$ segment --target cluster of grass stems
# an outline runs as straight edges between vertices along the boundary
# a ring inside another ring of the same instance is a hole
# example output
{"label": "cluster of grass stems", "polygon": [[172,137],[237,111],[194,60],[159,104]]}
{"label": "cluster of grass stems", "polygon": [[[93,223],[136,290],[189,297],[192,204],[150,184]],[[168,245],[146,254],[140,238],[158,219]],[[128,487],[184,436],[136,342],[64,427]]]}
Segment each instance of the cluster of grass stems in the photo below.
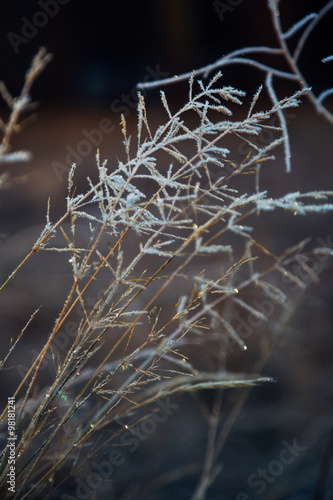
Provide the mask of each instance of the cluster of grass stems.
{"label": "cluster of grass stems", "polygon": [[[218,389],[208,423],[207,449],[197,489],[192,500],[202,500],[220,469],[218,458],[226,437],[252,386],[260,382],[270,382],[259,373],[279,342],[280,336],[294,311],[300,295],[317,277],[306,263],[310,255],[331,255],[331,248],[306,249],[308,239],[276,256],[257,239],[256,225],[264,211],[284,210],[292,215],[322,214],[333,208],[326,200],[333,194],[329,191],[295,192],[276,198],[260,189],[260,170],[271,167],[274,150],[282,144],[285,152],[285,170],[291,170],[289,136],[284,110],[296,107],[305,94],[331,123],[332,116],[322,103],[330,92],[315,97],[296,64],[305,42],[324,13],[310,15],[284,34],[279,23],[278,3],[271,0],[268,4],[279,43],[278,48],[252,47],[235,51],[213,64],[187,75],[145,85],[145,89],[188,79],[188,101],[177,111],[171,111],[164,91],[161,96],[164,118],[156,130],[151,130],[144,98],[138,93],[138,122],[136,138],[131,140],[124,117],[121,123],[126,159],[110,164],[97,153],[98,181],[89,180],[88,191],[79,195],[74,187],[75,165],[71,168],[68,181],[67,210],[58,221],[52,222],[48,206],[46,225],[30,252],[1,287],[1,292],[33,255],[48,251],[51,263],[53,252],[62,252],[72,269],[72,284],[51,332],[40,332],[46,339],[43,347],[14,393],[17,403],[17,427],[16,460],[17,490],[13,498],[45,498],[58,490],[57,473],[70,465],[69,477],[79,475],[81,466],[101,450],[97,435],[108,428],[108,443],[116,442],[120,431],[118,422],[126,421],[128,430],[135,425],[137,412],[162,398],[197,390]],[[31,63],[21,95],[13,100],[3,83],[0,90],[11,111],[8,121],[1,123],[3,134],[0,150],[1,163],[28,159],[28,152],[10,152],[10,139],[19,129],[20,115],[31,107],[29,94],[32,83],[52,57],[42,48]],[[232,373],[226,369],[227,352],[236,347],[241,351],[248,349],[233,321],[234,310],[250,314],[266,327],[265,338],[252,373]],[[229,64],[248,64],[265,73],[265,83],[257,90],[241,121],[233,119],[233,109],[241,105],[245,92],[222,84],[220,68]],[[57,337],[79,306],[83,316],[69,347],[53,359],[53,382],[36,395],[35,388],[42,385],[41,368]],[[216,346],[216,365],[203,370],[196,367],[196,359],[183,354],[188,344],[198,345],[201,351],[211,344]],[[222,389],[245,387],[225,422],[220,419]],[[280,77],[300,84],[300,89],[289,97],[278,99],[274,83]],[[291,72],[267,66],[254,59],[262,53],[285,57]],[[35,311],[12,343],[0,368],[5,368],[38,311]],[[253,295],[274,304],[274,318],[269,318],[248,300]],[[245,144],[250,152],[240,160],[228,147],[232,137]],[[5,492],[8,450],[4,449],[1,457],[0,482]],[[294,54],[289,53],[287,39],[306,27]],[[274,130],[275,138],[266,146],[258,147],[255,139],[265,132]],[[298,292],[290,294],[277,285],[279,276],[286,277]],[[272,105],[265,111],[255,111],[266,89]],[[161,313],[160,306],[166,290],[173,305]],[[291,270],[295,263],[302,268],[302,276],[293,274]],[[3,408],[0,420],[5,424],[7,408]],[[271,118],[276,115],[280,124],[271,126]],[[207,259],[215,265],[205,272]],[[88,299],[96,296],[93,307]],[[207,83],[208,73],[215,75]]]}

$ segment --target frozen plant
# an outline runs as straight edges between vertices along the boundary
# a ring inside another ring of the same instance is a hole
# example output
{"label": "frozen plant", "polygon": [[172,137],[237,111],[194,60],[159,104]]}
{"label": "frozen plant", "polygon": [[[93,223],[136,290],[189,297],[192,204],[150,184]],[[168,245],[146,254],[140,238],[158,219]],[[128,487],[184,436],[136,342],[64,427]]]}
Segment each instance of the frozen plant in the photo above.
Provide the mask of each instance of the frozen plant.
{"label": "frozen plant", "polygon": [[[268,1],[282,48],[250,47],[240,53],[283,53],[291,63],[291,73],[284,73],[233,53],[214,64],[184,77],[188,80],[188,100],[179,110],[174,110],[161,90],[162,123],[152,131],[143,95],[138,94],[138,121],[136,138],[131,140],[124,117],[121,122],[126,159],[109,162],[96,155],[98,181],[89,180],[88,192],[78,193],[74,184],[76,165],[72,165],[68,182],[67,211],[58,221],[52,223],[49,205],[45,227],[28,255],[2,286],[1,291],[34,253],[45,252],[61,252],[72,267],[72,285],[46,342],[14,394],[17,401],[17,489],[13,498],[53,497],[66,489],[66,482],[89,470],[89,461],[103,446],[102,431],[108,429],[108,444],[117,443],[120,421],[127,430],[136,425],[138,412],[162,398],[192,391],[252,386],[271,379],[259,375],[262,367],[279,342],[280,334],[294,310],[296,293],[289,294],[277,284],[276,275],[287,277],[297,290],[304,291],[310,281],[317,281],[317,275],[308,267],[306,256],[317,254],[331,255],[331,248],[305,250],[308,239],[276,255],[261,243],[256,228],[264,211],[287,211],[292,215],[323,214],[332,210],[331,191],[294,192],[275,198],[259,188],[260,171],[271,166],[276,147],[284,145],[287,172],[291,168],[289,138],[283,111],[298,106],[304,96],[309,95],[327,117],[332,118],[322,103],[325,96],[314,97],[306,84],[289,97],[278,100],[272,78],[278,76],[298,81],[301,74],[294,66],[305,39],[291,58],[286,45],[289,36],[317,18],[310,16],[283,34],[277,16],[278,2]],[[242,119],[234,119],[233,109],[241,105],[246,92],[224,85],[219,71],[208,81],[196,78],[223,66],[242,62],[266,71],[265,84],[272,102],[268,110],[257,110],[263,86],[258,89]],[[233,350],[246,351],[247,345],[233,321],[235,310],[250,314],[266,327],[265,348],[257,360],[255,373],[233,373],[226,369],[226,355]],[[217,434],[221,401],[217,395],[215,403],[201,479],[192,499],[203,500],[210,484],[219,471],[218,456],[226,435],[225,427]],[[79,306],[84,315],[69,347],[54,359],[53,381],[36,395],[35,389],[42,386],[41,368],[60,331]],[[197,367],[197,358],[185,355],[187,344],[200,345],[201,351],[213,344],[217,353],[217,366]],[[239,160],[230,146],[234,138],[251,148],[246,157]],[[266,130],[274,130],[276,137],[266,146],[259,148],[253,140]],[[8,450],[3,447],[0,482],[5,488],[8,469]],[[35,315],[35,311],[11,347],[1,367],[6,367],[14,348],[19,349],[19,341]],[[165,293],[169,294],[173,305],[160,312]],[[290,271],[296,263],[302,270],[301,277]],[[272,126],[269,119],[278,115],[280,126]],[[61,484],[57,483],[58,473],[67,470]],[[254,306],[249,297],[255,292],[257,299]],[[265,302],[271,305],[270,311],[259,306]],[[207,255],[213,266],[205,270]],[[97,296],[91,307],[91,289]],[[6,407],[0,421],[6,418]]]}

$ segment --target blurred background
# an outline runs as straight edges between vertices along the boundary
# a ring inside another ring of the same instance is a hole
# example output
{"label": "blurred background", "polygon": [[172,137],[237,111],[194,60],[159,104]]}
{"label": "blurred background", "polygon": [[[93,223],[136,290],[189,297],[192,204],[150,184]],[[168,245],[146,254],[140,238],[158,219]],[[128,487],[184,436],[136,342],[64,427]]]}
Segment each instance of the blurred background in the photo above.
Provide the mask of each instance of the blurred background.
{"label": "blurred background", "polygon": [[[111,2],[76,0],[6,2],[1,11],[0,28],[0,76],[13,96],[19,95],[27,68],[39,47],[44,46],[54,58],[33,86],[32,95],[37,110],[12,142],[13,149],[28,149],[34,156],[29,163],[0,166],[10,174],[0,193],[0,273],[2,282],[28,252],[45,223],[47,200],[51,198],[51,217],[53,221],[64,213],[68,171],[73,160],[78,163],[76,182],[79,190],[86,187],[86,177],[96,178],[95,155],[98,144],[102,159],[108,158],[110,169],[118,157],[125,158],[119,124],[122,112],[127,118],[129,131],[135,134],[137,83],[180,74],[213,62],[229,52],[242,47],[260,45],[275,46],[276,42],[265,0],[216,1],[192,0],[168,0],[137,2]],[[278,378],[275,386],[254,389],[226,444],[221,459],[225,469],[210,491],[209,500],[258,498],[259,494],[246,483],[249,476],[278,457],[285,439],[292,444],[293,439],[306,448],[300,459],[276,477],[259,496],[263,499],[312,499],[321,473],[325,448],[329,443],[332,426],[332,325],[333,321],[332,272],[332,267],[324,272],[320,285],[312,286],[293,321],[295,335],[288,345],[280,350],[265,369],[265,374]],[[69,269],[50,268],[47,260],[42,257],[29,263],[3,293],[0,302],[0,319],[2,332],[1,359],[8,350],[10,338],[18,333],[35,308],[44,304],[29,331],[30,344],[13,358],[15,366],[28,366],[43,343],[61,307],[64,294],[71,280]],[[146,440],[121,470],[118,479],[124,490],[114,488],[114,499],[125,493],[124,484],[132,473],[133,484],[140,484],[172,469],[203,459],[207,433],[204,418],[197,409],[197,402],[188,397],[178,401],[180,408],[163,427],[165,435]],[[304,105],[294,112],[290,125],[293,173],[286,175],[282,155],[278,159],[273,189],[290,190],[332,189],[332,127],[304,100]],[[310,37],[299,62],[302,72],[316,95],[332,85],[332,63],[322,64],[320,60],[332,54],[331,33],[333,14],[331,10]],[[277,216],[265,229],[263,235],[277,252],[307,236],[333,244],[332,217],[298,219],[292,224]],[[245,90],[252,96],[264,78],[262,73],[242,67],[223,69],[223,83]],[[321,0],[296,2],[285,0],[281,2],[281,23],[287,28],[307,14],[324,6],[326,2]],[[194,474],[154,493],[142,493],[138,498],[154,500],[189,498],[199,476]],[[164,88],[174,110],[187,100],[187,85],[180,84]],[[146,94],[152,124],[159,124],[164,118],[159,102],[158,90]],[[15,369],[5,373],[6,393],[14,390],[23,372]],[[328,474],[324,493],[315,500],[333,498],[328,492],[333,490],[333,474],[331,462],[326,458]],[[280,79],[276,87],[280,98],[290,95],[298,88]],[[9,115],[6,105],[1,99],[0,111],[3,121]],[[103,127],[102,141],[92,132]],[[210,395],[197,395],[209,406]],[[282,60],[276,67],[287,69]],[[332,98],[326,104],[333,110]],[[290,41],[295,48],[296,37]],[[154,468],[144,466],[153,462]]]}
{"label": "blurred background", "polygon": [[[11,172],[29,176],[29,184],[22,178],[21,194],[32,195],[37,214],[51,192],[61,200],[65,191],[65,175],[56,175],[55,161],[67,167],[80,156],[80,170],[91,172],[95,150],[82,150],[83,154],[75,156],[80,140],[86,139],[83,130],[89,131],[99,127],[100,119],[109,119],[114,127],[100,145],[101,155],[109,156],[111,149],[115,158],[119,141],[119,124],[121,112],[130,121],[136,122],[136,83],[184,73],[210,63],[231,51],[245,46],[258,45],[276,45],[265,0],[195,1],[184,0],[180,2],[173,0],[138,3],[113,2],[111,6],[98,0],[93,7],[89,1],[63,0],[55,3],[41,0],[31,2],[17,1],[5,4],[0,22],[1,30],[0,47],[1,61],[0,76],[13,96],[18,95],[23,83],[24,74],[39,47],[43,46],[54,55],[52,62],[34,84],[32,91],[33,100],[37,102],[37,115],[27,129],[19,135],[14,146],[31,149],[35,161],[29,165],[14,166]],[[333,16],[329,12],[311,36],[300,59],[300,67],[316,95],[328,87],[332,74],[332,65],[320,63],[322,59],[330,54],[328,35]],[[223,70],[225,84],[245,89],[251,97],[262,80],[263,74],[248,68],[240,66]],[[319,10],[326,2],[320,1],[288,2],[281,2],[281,21],[283,26],[289,27],[314,9]],[[166,86],[167,97],[180,105],[187,93],[187,85]],[[279,80],[279,96],[283,97],[296,90],[287,82]],[[158,101],[158,91],[150,91],[147,96],[148,103]],[[6,117],[6,106],[1,99],[2,118]],[[282,60],[276,66],[287,69]],[[290,42],[293,48],[297,40],[295,36]]]}

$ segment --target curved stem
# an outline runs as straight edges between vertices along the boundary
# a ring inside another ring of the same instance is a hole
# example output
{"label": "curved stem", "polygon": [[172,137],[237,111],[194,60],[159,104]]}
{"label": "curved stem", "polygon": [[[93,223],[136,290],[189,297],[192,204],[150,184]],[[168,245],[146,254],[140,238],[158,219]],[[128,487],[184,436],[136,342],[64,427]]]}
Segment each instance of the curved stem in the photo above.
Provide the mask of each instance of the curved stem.
{"label": "curved stem", "polygon": [[[309,88],[310,86],[307,82],[304,76],[300,70],[297,64],[297,59],[292,56],[283,35],[280,19],[280,13],[277,6],[278,2],[273,5],[274,1],[268,0],[268,5],[272,13],[272,20],[274,29],[280,45],[283,51],[286,61],[291,69],[293,74],[297,76],[302,89]],[[324,107],[319,105],[317,98],[311,89],[308,93],[308,96],[315,109],[321,114],[333,125],[333,115]],[[307,36],[313,28],[313,24],[317,22],[317,18],[310,24],[311,28],[308,32],[306,36]],[[330,1],[329,8],[333,7],[333,2]],[[300,53],[296,53],[297,58]],[[305,39],[302,44],[303,45]]]}

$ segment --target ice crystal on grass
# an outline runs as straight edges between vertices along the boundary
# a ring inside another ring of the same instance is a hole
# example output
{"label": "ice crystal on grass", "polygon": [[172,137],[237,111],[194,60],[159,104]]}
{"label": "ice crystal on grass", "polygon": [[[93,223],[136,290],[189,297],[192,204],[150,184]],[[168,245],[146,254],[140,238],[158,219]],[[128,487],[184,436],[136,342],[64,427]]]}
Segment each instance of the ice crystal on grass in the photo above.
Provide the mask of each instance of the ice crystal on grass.
{"label": "ice crystal on grass", "polygon": [[[278,99],[273,82],[276,76],[298,81],[299,73],[280,71],[250,59],[250,55],[286,53],[285,44],[281,48],[253,47],[231,53],[215,64],[186,76],[189,85],[187,102],[176,111],[169,105],[166,91],[161,91],[161,122],[154,131],[144,97],[139,93],[136,141],[128,135],[128,127],[123,116],[121,123],[126,160],[106,160],[96,155],[98,181],[88,179],[89,187],[86,193],[76,193],[74,164],[69,173],[66,213],[55,223],[51,222],[49,208],[45,227],[30,253],[6,281],[5,286],[32,255],[41,251],[56,252],[65,256],[72,269],[72,283],[52,331],[15,394],[21,396],[17,425],[22,433],[17,443],[20,477],[15,498],[45,492],[54,475],[66,465],[80,463],[80,451],[89,447],[94,454],[93,440],[106,427],[111,443],[119,436],[118,422],[129,417],[135,422],[136,412],[163,397],[197,390],[248,387],[271,380],[256,373],[230,373],[226,367],[226,356],[236,350],[245,355],[249,345],[235,322],[236,317],[248,317],[257,327],[250,342],[256,341],[265,353],[272,352],[280,332],[295,306],[294,296],[319,278],[307,261],[309,255],[331,255],[331,249],[323,247],[305,252],[306,240],[277,255],[260,241],[257,226],[263,212],[282,210],[292,215],[322,214],[333,209],[332,191],[289,192],[277,198],[259,188],[262,169],[270,168],[276,148],[284,144],[286,171],[291,169],[288,129],[283,110],[297,107],[303,97],[311,92],[306,84],[289,97]],[[245,90],[225,85],[219,71],[208,83],[196,77],[225,65],[241,63],[266,71],[265,87],[272,102],[268,109],[258,110],[263,86],[259,87],[245,110]],[[56,357],[51,354],[62,329],[77,309],[81,316],[74,337]],[[189,344],[200,347],[201,352],[212,345],[216,353],[216,367],[199,368],[196,356],[190,357],[186,350]],[[269,4],[282,43],[317,19],[312,13],[283,34],[276,16],[277,1]],[[35,396],[43,363],[50,352],[54,363],[54,377],[44,394]],[[267,130],[274,131],[275,137],[265,146],[259,147],[254,139]],[[231,146],[233,139],[250,149],[241,160]],[[2,87],[2,94],[17,113],[27,104],[24,98],[14,106]],[[1,481],[7,480],[7,453],[4,449]],[[235,108],[243,109],[243,119],[234,117]],[[293,293],[281,284],[281,277],[292,286]],[[271,116],[277,116],[279,126],[270,125]],[[257,366],[262,367],[266,359],[259,358]]]}
{"label": "ice crystal on grass", "polygon": [[[143,96],[139,100],[137,145],[130,145],[125,118],[122,122],[127,161],[111,167],[97,155],[98,180],[95,184],[89,179],[89,192],[74,195],[75,165],[70,172],[68,186],[67,213],[53,226],[48,218],[46,227],[33,249],[69,252],[73,275],[73,284],[66,301],[47,343],[35,362],[35,371],[23,402],[20,417],[24,423],[24,408],[29,399],[44,357],[71,310],[78,305],[85,312],[74,341],[62,358],[58,358],[55,379],[29,424],[23,424],[24,435],[17,448],[22,455],[28,452],[26,446],[38,428],[48,429],[19,491],[34,478],[38,484],[66,459],[67,451],[56,465],[49,464],[46,476],[39,476],[38,462],[48,460],[47,451],[55,442],[59,429],[64,425],[81,429],[75,433],[75,450],[84,445],[87,437],[139,407],[144,407],[159,398],[176,393],[211,388],[245,387],[268,379],[243,375],[200,373],[191,362],[180,354],[180,349],[193,338],[202,337],[204,343],[209,342],[208,332],[212,333],[215,342],[236,343],[241,351],[248,348],[232,323],[232,315],[226,313],[231,303],[250,314],[260,322],[267,322],[269,318],[246,300],[245,291],[255,285],[279,307],[285,305],[285,292],[261,279],[276,269],[301,289],[305,283],[285,268],[284,256],[274,257],[268,271],[257,270],[255,260],[250,254],[251,247],[270,254],[253,239],[254,226],[243,223],[249,217],[264,211],[280,208],[298,214],[333,209],[332,204],[319,204],[332,192],[290,193],[278,199],[268,198],[266,192],[251,192],[229,187],[229,182],[245,174],[254,175],[256,165],[272,159],[272,153],[285,139],[284,135],[262,148],[252,145],[251,136],[260,134],[273,114],[298,105],[298,100],[306,91],[300,91],[290,97],[274,103],[270,110],[253,112],[259,96],[257,92],[243,121],[232,120],[231,104],[241,105],[244,92],[230,87],[221,86],[221,75],[217,74],[207,85],[191,78],[189,84],[189,101],[172,115],[165,93],[160,94],[167,120],[154,131],[148,126],[148,114]],[[47,409],[59,405],[59,394],[70,390],[70,383],[96,355],[111,334],[113,339],[109,350],[77,398],[72,393],[55,427],[48,427]],[[149,309],[159,303],[161,294],[181,278],[188,291],[186,298],[174,298],[175,311],[163,325],[156,316],[153,322]],[[232,135],[252,146],[252,151],[241,164],[234,159],[227,143]],[[91,309],[86,290],[105,274],[109,273],[109,284]],[[196,261],[207,254],[225,264],[217,266],[213,277],[206,276],[205,270],[195,273]],[[90,238],[87,248],[77,245],[76,240],[85,223],[88,227]],[[228,241],[232,233],[244,240],[242,256]],[[102,396],[97,410],[86,419],[89,401]],[[124,356],[108,370],[109,359],[122,348]],[[191,126],[186,118],[189,111],[197,113],[200,122]],[[62,246],[55,247],[52,240],[58,232],[62,237]],[[143,180],[149,180],[152,187],[144,192],[140,186]],[[304,198],[315,198],[318,204],[305,205]],[[133,257],[124,250],[129,244],[136,250]],[[70,219],[70,232],[62,227],[66,218]],[[146,272],[141,271],[148,257],[152,259]],[[181,363],[181,375],[170,365]],[[163,359],[169,366],[167,370],[159,368]],[[124,380],[117,379],[117,373],[127,373]],[[169,382],[157,382],[167,376]],[[113,243],[105,244],[110,236]]]}

